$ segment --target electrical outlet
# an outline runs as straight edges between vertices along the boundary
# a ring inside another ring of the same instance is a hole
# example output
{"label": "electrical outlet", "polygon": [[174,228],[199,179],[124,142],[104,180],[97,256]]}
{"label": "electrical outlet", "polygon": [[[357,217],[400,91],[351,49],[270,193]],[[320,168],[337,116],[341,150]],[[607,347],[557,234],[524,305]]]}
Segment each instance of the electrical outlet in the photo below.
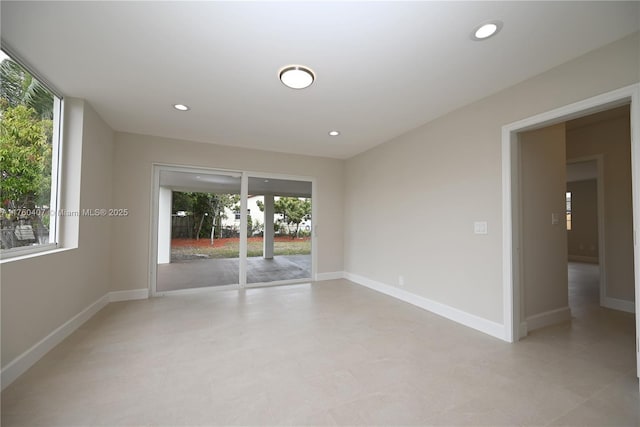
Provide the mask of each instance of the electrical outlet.
{"label": "electrical outlet", "polygon": [[402,287],[404,286],[404,276],[400,275],[399,277],[398,275],[398,285]]}

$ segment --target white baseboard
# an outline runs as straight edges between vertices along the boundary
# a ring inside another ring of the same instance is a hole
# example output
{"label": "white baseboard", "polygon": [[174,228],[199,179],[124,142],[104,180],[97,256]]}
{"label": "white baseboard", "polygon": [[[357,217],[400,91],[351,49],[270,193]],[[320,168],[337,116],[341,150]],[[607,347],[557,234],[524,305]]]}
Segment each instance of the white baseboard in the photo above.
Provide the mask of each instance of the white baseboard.
{"label": "white baseboard", "polygon": [[19,356],[6,365],[1,371],[0,375],[1,389],[3,390],[43,357],[47,353],[59,344],[67,337],[81,326],[109,303],[114,302],[129,300],[147,299],[149,295],[148,289],[138,289],[134,290],[109,292],[90,305],[63,324]]}
{"label": "white baseboard", "polygon": [[1,372],[1,388],[3,390],[25,372],[46,354],[109,303],[109,294],[106,294],[59,327],[12,361],[3,368]]}
{"label": "white baseboard", "polygon": [[[568,306],[527,317],[524,327],[527,333],[530,331],[555,324],[567,321],[571,319],[571,314],[570,309]],[[525,335],[521,335],[521,337],[527,336],[525,332]]]}
{"label": "white baseboard", "polygon": [[492,336],[507,341],[506,332],[504,325],[477,316],[449,306],[392,286],[369,279],[365,277],[347,272],[344,272],[344,278],[358,284],[398,299],[416,306],[448,319]]}
{"label": "white baseboard", "polygon": [[602,306],[607,308],[626,312],[631,313],[635,313],[635,302],[633,301],[624,300],[608,297],[604,297],[602,302]]}
{"label": "white baseboard", "polygon": [[316,281],[320,281],[331,280],[341,279],[345,277],[345,273],[342,271],[338,271],[334,272],[316,273]]}
{"label": "white baseboard", "polygon": [[598,264],[599,262],[599,258],[597,257],[586,256],[576,255],[568,255],[568,260],[572,262],[580,262]]}
{"label": "white baseboard", "polygon": [[108,294],[109,298],[109,302],[116,302],[132,300],[149,299],[149,291],[146,287],[142,289],[138,289],[119,291],[113,291]]}

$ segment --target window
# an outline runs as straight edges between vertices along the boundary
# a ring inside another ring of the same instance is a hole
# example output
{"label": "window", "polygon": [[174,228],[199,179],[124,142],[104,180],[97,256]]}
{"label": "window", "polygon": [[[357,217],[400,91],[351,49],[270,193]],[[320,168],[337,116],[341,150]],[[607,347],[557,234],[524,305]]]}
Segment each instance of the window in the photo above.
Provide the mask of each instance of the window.
{"label": "window", "polygon": [[[235,220],[239,221],[241,218],[241,213],[239,209],[235,209],[234,212]],[[250,216],[251,214],[251,210],[249,209],[247,209],[247,215]]]}
{"label": "window", "polygon": [[569,231],[572,229],[572,193],[568,191],[566,193],[566,226]]}
{"label": "window", "polygon": [[58,148],[62,100],[22,65],[4,52],[0,51],[0,255],[4,258],[19,254],[52,248],[57,245],[56,225],[57,220]]}

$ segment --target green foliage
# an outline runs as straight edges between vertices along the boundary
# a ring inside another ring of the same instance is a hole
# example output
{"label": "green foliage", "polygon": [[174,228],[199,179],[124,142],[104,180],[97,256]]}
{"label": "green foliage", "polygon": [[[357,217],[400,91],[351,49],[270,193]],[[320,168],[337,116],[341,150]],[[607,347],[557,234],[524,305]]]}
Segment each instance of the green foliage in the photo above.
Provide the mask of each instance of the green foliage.
{"label": "green foliage", "polygon": [[311,201],[308,199],[303,199],[291,197],[282,197],[274,201],[274,209],[275,213],[283,215],[283,222],[290,224],[299,224],[305,220],[310,219],[311,215]]}
{"label": "green foliage", "polygon": [[9,205],[14,208],[30,208],[49,204],[51,183],[52,121],[53,96],[50,92],[19,65],[6,58],[0,65],[0,170],[1,178],[0,197],[5,205]]}
{"label": "green foliage", "polygon": [[[300,234],[299,228],[301,223],[307,220],[311,219],[311,200],[307,198],[285,197],[280,197],[274,201],[274,213],[282,215],[282,220],[280,221],[282,224],[295,225],[296,227],[295,231],[291,233],[292,237]],[[264,203],[257,199],[256,204],[261,212],[264,212]],[[274,223],[274,229],[276,232],[281,231],[280,224]]]}
{"label": "green foliage", "polygon": [[221,222],[224,217],[225,219],[224,208],[233,208],[240,200],[240,195],[190,192],[173,192],[172,201],[172,212],[184,211],[194,216],[194,233],[196,238],[205,237],[209,237],[214,226],[216,238],[221,236]]}
{"label": "green foliage", "polygon": [[293,197],[282,197],[274,201],[274,209],[275,213],[283,215],[282,222],[287,224],[296,226],[295,232],[292,232],[292,237],[296,236],[298,233],[300,225],[305,220],[311,219],[311,201],[307,198],[302,199]]}
{"label": "green foliage", "polygon": [[263,230],[264,224],[263,224],[257,219],[256,219],[252,221],[252,226],[250,230],[249,231],[249,236],[251,236],[257,233],[263,232]]}
{"label": "green foliage", "polygon": [[[50,217],[43,208],[49,205],[51,193],[53,115],[54,97],[46,88],[19,65],[7,58],[0,63],[0,200],[3,208],[8,208],[0,219],[0,228],[10,231],[17,225],[33,226],[35,238],[41,244],[48,235]],[[32,239],[17,240],[13,233],[2,233],[0,246],[4,249],[31,244]]]}
{"label": "green foliage", "polygon": [[0,65],[0,97],[8,103],[8,107],[15,107],[23,105],[33,109],[35,116],[40,119],[53,119],[53,95],[45,87],[18,64],[9,59],[4,59]]}
{"label": "green foliage", "polygon": [[193,193],[177,192],[172,192],[172,212],[177,212],[182,211],[187,212],[191,212],[193,208],[193,201],[191,195]]}
{"label": "green foliage", "polygon": [[8,108],[7,103],[2,101],[2,119],[0,123],[0,171],[1,177],[0,198],[4,201],[14,203],[14,208],[19,207],[31,208],[35,206],[49,203],[51,180],[51,149],[52,121],[38,119],[34,109],[23,105]]}
{"label": "green foliage", "polygon": [[51,184],[53,115],[54,97],[45,87],[18,64],[8,58],[0,62],[0,109],[1,113],[0,130],[0,164],[1,182],[0,197],[5,204],[15,208],[30,208],[49,204]]}

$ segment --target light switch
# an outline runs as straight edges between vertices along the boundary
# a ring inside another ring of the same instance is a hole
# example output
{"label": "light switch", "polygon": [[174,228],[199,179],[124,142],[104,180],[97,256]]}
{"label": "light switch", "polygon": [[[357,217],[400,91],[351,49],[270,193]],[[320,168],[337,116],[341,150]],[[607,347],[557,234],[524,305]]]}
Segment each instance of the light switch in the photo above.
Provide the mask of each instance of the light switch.
{"label": "light switch", "polygon": [[474,234],[488,234],[488,226],[486,221],[476,221],[478,222],[474,222]]}
{"label": "light switch", "polygon": [[558,225],[560,220],[559,219],[559,214],[555,213],[552,213],[551,216],[552,217],[551,221],[552,225]]}

